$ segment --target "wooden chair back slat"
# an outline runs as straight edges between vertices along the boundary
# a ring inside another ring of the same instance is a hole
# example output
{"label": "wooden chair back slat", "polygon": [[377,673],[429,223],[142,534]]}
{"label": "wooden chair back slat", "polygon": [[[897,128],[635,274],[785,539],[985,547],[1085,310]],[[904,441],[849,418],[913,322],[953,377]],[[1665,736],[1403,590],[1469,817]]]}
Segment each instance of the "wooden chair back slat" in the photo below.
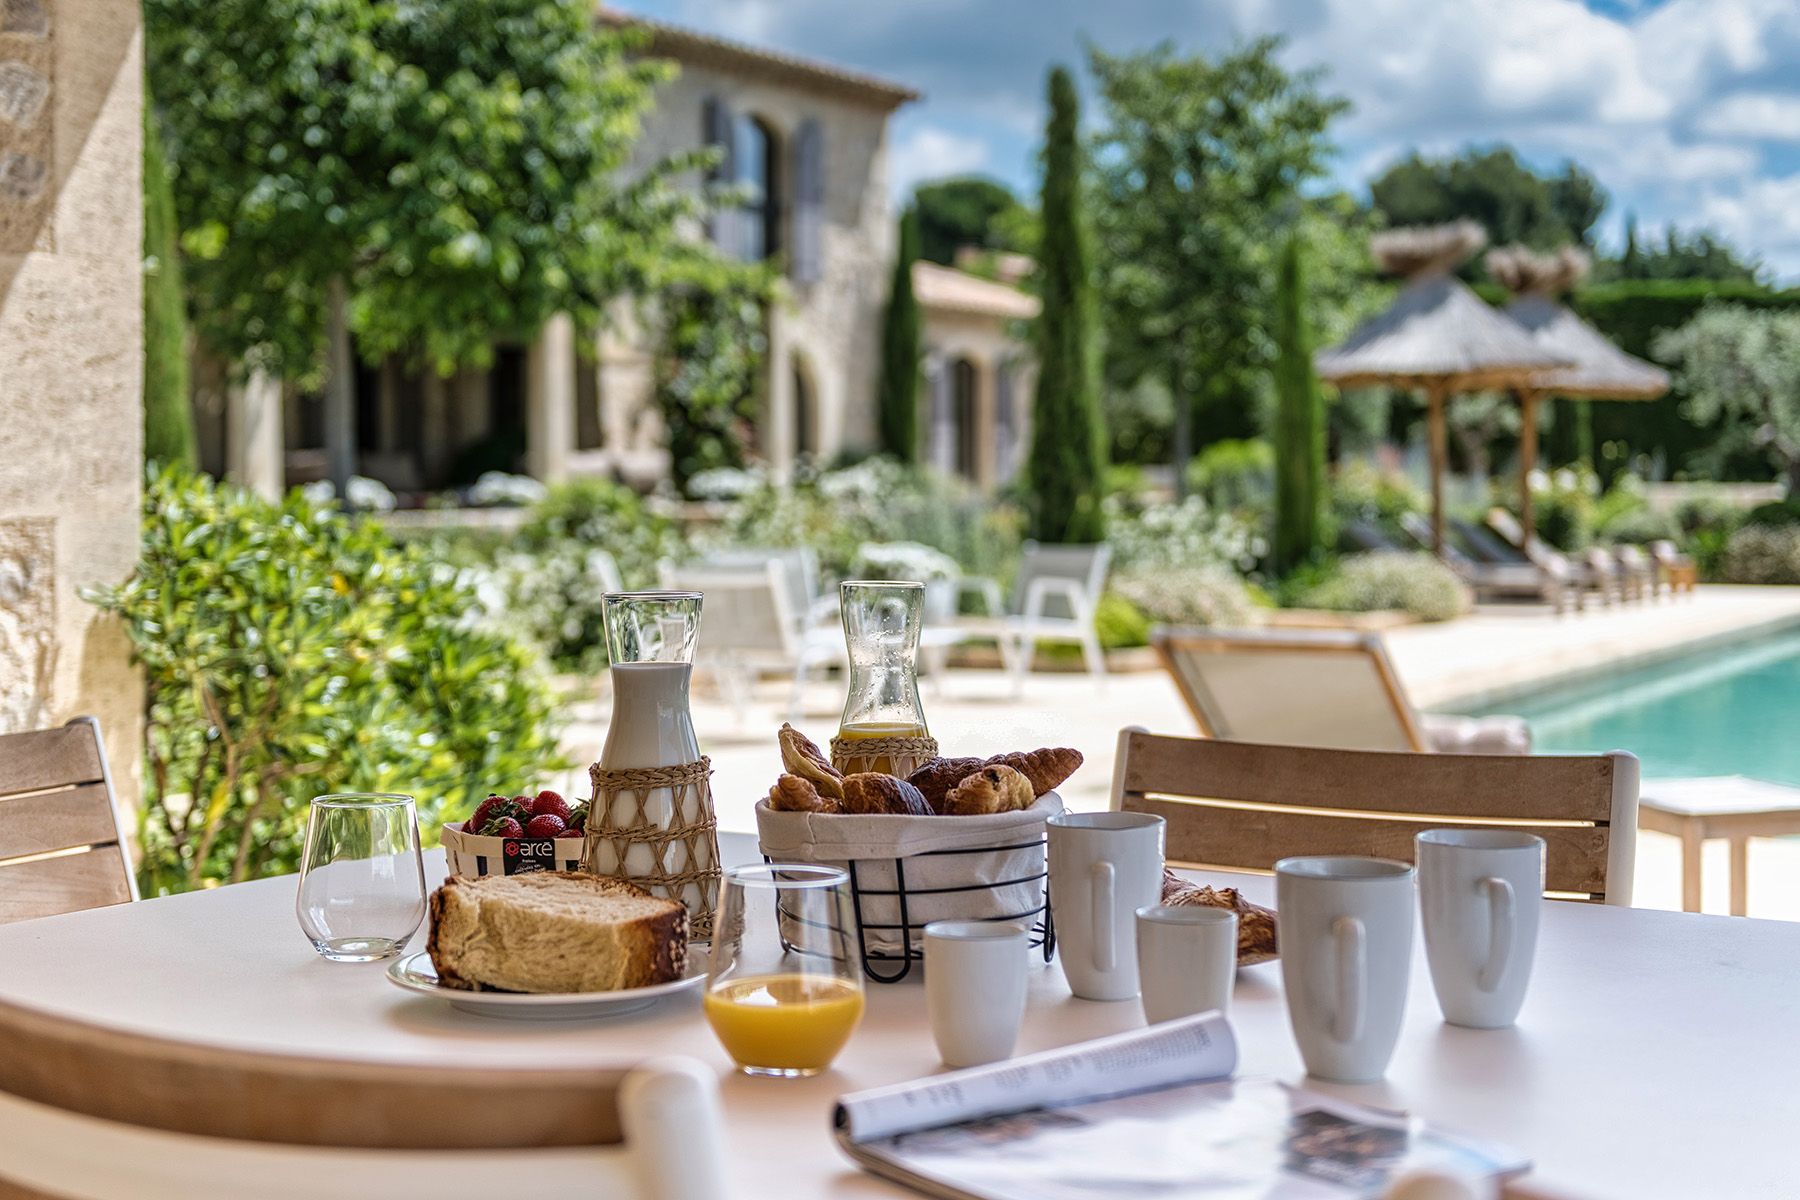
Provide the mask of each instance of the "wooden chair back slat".
{"label": "wooden chair back slat", "polygon": [[23,793],[86,783],[101,783],[105,776],[102,754],[91,726],[85,722],[73,722],[62,727],[0,736],[0,798]]}
{"label": "wooden chair back slat", "polygon": [[384,1064],[258,1053],[172,1041],[95,1025],[45,1011],[0,1001],[0,1091],[71,1112],[141,1127],[222,1139],[304,1146],[406,1150],[463,1150],[606,1146],[622,1142],[618,1088],[628,1069],[491,1067]]}
{"label": "wooden chair back slat", "polygon": [[98,722],[85,716],[59,728],[0,736],[0,924],[136,899],[131,865],[122,837]]}
{"label": "wooden chair back slat", "polygon": [[1638,779],[1637,760],[1628,754],[1556,757],[1418,754],[1297,747],[1162,736],[1130,728],[1121,732],[1115,769],[1113,807],[1164,817],[1168,860],[1192,865],[1267,870],[1283,857],[1303,855],[1364,855],[1413,861],[1413,836],[1426,829],[1464,823],[1518,829],[1546,839],[1548,890],[1622,905],[1630,902],[1635,844]]}

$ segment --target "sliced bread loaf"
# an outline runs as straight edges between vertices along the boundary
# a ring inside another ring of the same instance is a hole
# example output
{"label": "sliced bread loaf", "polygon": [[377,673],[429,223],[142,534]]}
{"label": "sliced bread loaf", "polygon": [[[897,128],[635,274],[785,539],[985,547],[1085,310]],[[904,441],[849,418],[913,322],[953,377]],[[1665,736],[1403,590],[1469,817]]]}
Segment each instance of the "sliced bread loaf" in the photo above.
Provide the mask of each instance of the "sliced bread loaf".
{"label": "sliced bread loaf", "polygon": [[688,915],[682,904],[658,898],[623,880],[579,872],[536,872],[474,879],[451,876],[430,898],[427,949],[442,984],[463,989],[561,993],[611,991],[680,979],[687,965]]}

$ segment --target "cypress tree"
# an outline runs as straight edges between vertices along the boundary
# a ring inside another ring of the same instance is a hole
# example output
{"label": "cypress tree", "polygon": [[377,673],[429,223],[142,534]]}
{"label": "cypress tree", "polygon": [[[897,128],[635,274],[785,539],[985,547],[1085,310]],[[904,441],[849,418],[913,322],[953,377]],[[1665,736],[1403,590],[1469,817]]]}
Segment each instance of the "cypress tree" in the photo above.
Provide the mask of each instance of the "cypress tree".
{"label": "cypress tree", "polygon": [[1276,286],[1274,332],[1277,354],[1274,371],[1276,402],[1273,435],[1276,465],[1276,521],[1272,550],[1277,567],[1288,571],[1311,558],[1319,548],[1325,465],[1325,424],[1322,398],[1312,363],[1312,340],[1304,318],[1304,281],[1300,240],[1296,233],[1287,240],[1279,264]]}
{"label": "cypress tree", "polygon": [[915,463],[919,455],[918,397],[920,373],[920,312],[912,283],[912,266],[919,256],[920,224],[916,207],[909,207],[901,217],[898,248],[884,321],[881,371],[878,396],[878,417],[881,448],[904,463]]}
{"label": "cypress tree", "polygon": [[145,459],[167,466],[195,467],[197,462],[195,434],[190,403],[186,313],[177,241],[178,237],[172,189],[150,96],[145,95],[143,140],[144,238],[143,320],[144,352],[143,398]]}
{"label": "cypress tree", "polygon": [[1082,214],[1078,100],[1068,69],[1058,66],[1050,72],[1047,89],[1049,105],[1041,199],[1042,235],[1038,256],[1042,308],[1034,330],[1039,370],[1034,401],[1028,474],[1031,535],[1042,542],[1071,543],[1098,541],[1104,534],[1101,501],[1105,438],[1100,409],[1095,307],[1087,234]]}

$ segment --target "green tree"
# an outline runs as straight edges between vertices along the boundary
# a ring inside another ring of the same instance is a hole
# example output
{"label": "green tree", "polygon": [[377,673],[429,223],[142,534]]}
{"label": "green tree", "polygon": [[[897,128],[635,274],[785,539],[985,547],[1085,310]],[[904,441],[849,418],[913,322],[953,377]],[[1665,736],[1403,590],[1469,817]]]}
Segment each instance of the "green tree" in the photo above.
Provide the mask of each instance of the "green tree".
{"label": "green tree", "polygon": [[1130,389],[1148,375],[1164,379],[1174,400],[1176,479],[1183,481],[1196,441],[1250,437],[1261,431],[1255,399],[1267,389],[1275,253],[1300,211],[1299,187],[1323,174],[1330,147],[1324,131],[1347,104],[1320,91],[1317,72],[1289,73],[1277,61],[1281,41],[1265,37],[1219,57],[1178,58],[1169,45],[1122,57],[1089,51],[1105,113],[1095,157],[1095,204],[1106,318],[1108,378],[1114,390]]}
{"label": "green tree", "polygon": [[963,176],[920,185],[914,192],[914,205],[918,213],[920,228],[919,257],[945,265],[953,264],[957,251],[966,245],[984,249],[1019,249],[1010,240],[1011,229],[1017,225],[1020,203],[1011,190],[996,181],[978,176]]}
{"label": "green tree", "polygon": [[1049,73],[1047,89],[1049,112],[1044,150],[1041,201],[1043,231],[1037,257],[1042,308],[1034,329],[1039,370],[1034,401],[1028,476],[1031,535],[1050,543],[1092,542],[1103,537],[1102,490],[1106,438],[1100,412],[1094,293],[1082,201],[1083,170],[1077,93],[1068,69],[1058,66]]}
{"label": "green tree", "polygon": [[1691,419],[1707,423],[1724,417],[1727,429],[1763,450],[1772,464],[1785,475],[1790,497],[1800,497],[1800,311],[1758,311],[1739,305],[1710,304],[1686,324],[1657,338],[1656,353],[1664,359],[1679,362]]}
{"label": "green tree", "polygon": [[1483,225],[1493,245],[1523,244],[1548,249],[1567,243],[1591,244],[1592,228],[1605,208],[1607,195],[1592,175],[1571,161],[1553,175],[1541,175],[1520,161],[1511,147],[1503,145],[1468,150],[1452,158],[1427,159],[1415,154],[1395,164],[1370,184],[1372,201],[1390,225],[1431,225],[1467,217]]}
{"label": "green tree", "polygon": [[144,347],[144,452],[146,460],[168,466],[192,469],[196,464],[196,444],[190,397],[186,313],[173,196],[153,104],[147,93],[144,108],[143,171],[144,200],[143,293]]}
{"label": "green tree", "polygon": [[660,305],[661,337],[653,368],[654,395],[664,420],[673,482],[684,492],[691,477],[705,470],[744,466],[748,436],[762,407],[760,384],[767,347],[766,320],[767,281],[759,275],[735,273],[706,282],[665,288]]}
{"label": "green tree", "polygon": [[171,134],[177,202],[201,332],[220,351],[311,383],[325,361],[329,453],[340,490],[355,454],[349,383],[351,339],[371,359],[397,352],[440,371],[490,362],[496,340],[530,340],[549,316],[566,310],[583,329],[598,324],[608,300],[658,281],[705,250],[675,236],[685,205],[668,176],[693,161],[667,162],[628,178],[627,155],[667,64],[631,55],[638,38],[597,24],[588,0],[450,0],[429,4],[368,3],[363,0],[146,0],[148,65]]}
{"label": "green tree", "polygon": [[1311,559],[1322,546],[1321,521],[1325,490],[1325,424],[1323,399],[1312,365],[1313,346],[1304,311],[1306,287],[1299,236],[1289,236],[1283,249],[1276,283],[1274,334],[1277,349],[1274,376],[1276,403],[1273,436],[1275,455],[1275,527],[1272,550],[1277,567],[1287,571]]}
{"label": "green tree", "polygon": [[920,374],[920,309],[913,289],[912,268],[920,253],[921,216],[917,206],[908,208],[900,220],[897,252],[884,316],[881,371],[877,401],[880,443],[883,451],[908,464],[917,461],[919,451],[918,398]]}

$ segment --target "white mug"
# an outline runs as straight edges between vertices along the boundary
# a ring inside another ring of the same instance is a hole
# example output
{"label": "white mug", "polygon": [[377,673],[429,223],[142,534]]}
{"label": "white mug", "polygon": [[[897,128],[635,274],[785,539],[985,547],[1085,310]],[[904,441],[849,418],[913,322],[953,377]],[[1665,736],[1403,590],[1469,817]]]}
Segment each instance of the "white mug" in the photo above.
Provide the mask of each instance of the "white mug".
{"label": "white mug", "polygon": [[1142,1005],[1147,1023],[1155,1024],[1212,1010],[1228,1015],[1237,964],[1238,914],[1232,910],[1202,905],[1156,906],[1136,910],[1137,946]]}
{"label": "white mug", "polygon": [[1156,815],[1122,812],[1060,813],[1048,819],[1049,884],[1058,946],[1057,954],[1073,994],[1086,1000],[1126,1000],[1138,995],[1139,985],[1134,925],[1136,909],[1157,904],[1160,898],[1165,821]]}
{"label": "white mug", "polygon": [[1504,829],[1463,827],[1428,830],[1416,836],[1419,888],[1427,960],[1443,1015],[1449,1023],[1476,1028],[1502,1028],[1514,1023],[1524,1000],[1534,959],[1545,878],[1546,847],[1542,837]]}
{"label": "white mug", "polygon": [[1295,857],[1275,863],[1283,980],[1291,1026],[1308,1072],[1324,1080],[1365,1084],[1382,1078],[1399,1038],[1409,981],[1413,925],[1414,868],[1402,862],[1361,857]]}
{"label": "white mug", "polygon": [[1010,1058],[1016,1043],[1027,999],[1029,934],[1023,925],[980,921],[942,921],[928,924],[924,929],[923,948],[928,1019],[943,1063],[951,1067],[970,1067]]}

